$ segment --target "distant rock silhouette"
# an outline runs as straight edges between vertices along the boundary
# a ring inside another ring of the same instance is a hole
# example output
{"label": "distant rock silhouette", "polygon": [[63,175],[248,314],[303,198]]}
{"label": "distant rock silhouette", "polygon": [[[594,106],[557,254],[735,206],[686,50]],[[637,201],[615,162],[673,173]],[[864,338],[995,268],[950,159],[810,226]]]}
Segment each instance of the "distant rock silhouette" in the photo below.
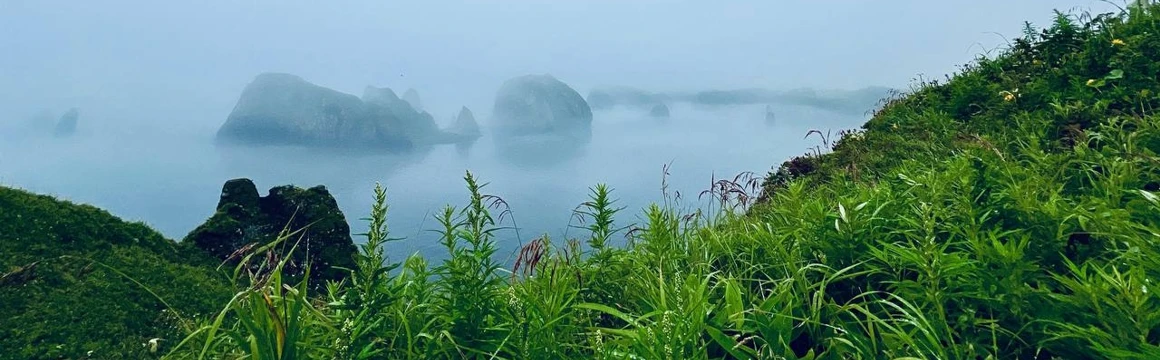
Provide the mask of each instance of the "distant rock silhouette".
{"label": "distant rock silhouette", "polygon": [[691,100],[695,103],[706,105],[737,105],[754,104],[762,102],[770,101],[778,96],[776,92],[764,89],[738,89],[734,90],[714,90],[702,91],[694,94]]}
{"label": "distant rock silhouette", "polygon": [[649,113],[652,117],[664,118],[668,118],[670,115],[670,110],[665,104],[661,103],[656,105],[652,107]]}
{"label": "distant rock silhouette", "polygon": [[864,115],[866,111],[872,110],[881,99],[889,95],[892,89],[884,87],[874,86],[851,90],[820,90],[809,88],[801,88],[785,90],[776,90],[756,88],[743,88],[739,89],[667,92],[656,93],[624,86],[604,86],[591,91],[586,98],[592,109],[608,109],[620,106],[647,108],[659,103],[672,104],[678,102],[682,102],[706,106],[727,106],[769,104],[804,106],[852,115]]}
{"label": "distant rock silhouette", "polygon": [[369,106],[373,116],[382,120],[392,129],[396,129],[399,134],[417,144],[427,144],[445,142],[444,135],[439,129],[431,115],[418,109],[411,103],[397,97],[391,89],[366,86],[362,98],[363,102]]}
{"label": "distant rock silhouette", "polygon": [[604,87],[595,89],[589,92],[587,100],[592,109],[597,110],[611,109],[620,106],[643,107],[649,107],[659,103],[667,103],[670,99],[669,95],[648,92],[643,90],[628,87],[619,86],[615,87]]}
{"label": "distant rock silhouette", "polygon": [[772,105],[767,105],[765,109],[765,120],[768,125],[774,125],[776,118]]}
{"label": "distant rock silhouette", "polygon": [[222,143],[257,145],[294,145],[314,147],[351,148],[409,149],[415,146],[439,140],[441,134],[430,115],[418,111],[387,89],[368,88],[361,98],[310,83],[298,76],[281,73],[262,73],[246,86],[233,110],[217,134],[217,142]]}
{"label": "distant rock silhouette", "polygon": [[501,135],[511,135],[564,134],[588,138],[591,134],[592,111],[590,107],[581,95],[564,83],[549,75],[527,75],[507,80],[497,92],[493,110],[494,123]]}
{"label": "distant rock silhouette", "polygon": [[58,137],[67,137],[75,134],[77,127],[79,115],[79,110],[76,108],[72,108],[59,118],[54,131],[54,135]]}
{"label": "distant rock silhouette", "polygon": [[462,107],[455,120],[454,124],[445,131],[461,140],[472,140],[481,136],[481,132],[478,124],[471,110],[465,106]]}
{"label": "distant rock silhouette", "polygon": [[247,178],[228,180],[224,185],[215,213],[204,223],[191,232],[184,240],[223,260],[231,259],[248,246],[258,247],[273,241],[284,228],[290,232],[304,230],[287,239],[286,249],[301,240],[291,258],[296,266],[288,269],[291,275],[302,275],[305,268],[300,267],[308,261],[311,265],[311,283],[317,287],[324,286],[326,280],[342,280],[348,273],[338,267],[354,267],[353,256],[357,250],[350,236],[349,226],[335,200],[324,186],[318,186],[307,189],[287,185],[271,188],[267,196],[260,196],[254,183]]}
{"label": "distant rock silhouette", "polygon": [[402,99],[408,103],[417,111],[423,111],[423,109],[420,97],[417,91],[412,88],[410,88],[403,93]]}

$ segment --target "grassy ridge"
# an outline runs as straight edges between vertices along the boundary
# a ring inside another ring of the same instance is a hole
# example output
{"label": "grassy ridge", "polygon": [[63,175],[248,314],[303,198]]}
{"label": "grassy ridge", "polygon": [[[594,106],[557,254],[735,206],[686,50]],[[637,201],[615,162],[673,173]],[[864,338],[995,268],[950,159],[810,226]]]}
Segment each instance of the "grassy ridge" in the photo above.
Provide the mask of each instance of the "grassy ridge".
{"label": "grassy ridge", "polygon": [[[28,359],[84,358],[92,351],[92,358],[143,358],[148,353],[145,345],[152,337],[170,341],[188,331],[178,330],[182,325],[172,310],[190,317],[211,312],[231,294],[226,277],[213,270],[217,263],[202,251],[168,240],[142,224],[123,222],[105,211],[15,189],[0,187],[0,268],[3,272],[0,291],[0,358]],[[150,290],[174,308],[169,310]]]}
{"label": "grassy ridge", "polygon": [[[493,263],[493,237],[506,213],[502,199],[485,194],[477,179],[467,173],[470,203],[438,215],[449,260],[432,266],[419,256],[389,262],[385,190],[377,189],[367,238],[349,283],[328,283],[329,297],[321,302],[292,291],[275,276],[261,277],[222,310],[239,318],[206,327],[173,352],[174,357],[223,356],[346,358],[590,358],[703,359],[708,358],[941,359],[1160,358],[1160,300],[1153,283],[1160,271],[1160,117],[1153,111],[1160,100],[1160,4],[1141,2],[1122,13],[1095,16],[1058,14],[1052,25],[1040,31],[1028,24],[1025,35],[999,56],[979,59],[945,81],[924,82],[888,101],[862,129],[840,133],[809,154],[790,160],[767,178],[759,203],[742,214],[753,195],[740,179],[720,181],[709,193],[721,201],[719,214],[681,214],[675,197],[644,209],[644,223],[625,232],[610,220],[616,209],[608,189],[598,185],[576,214],[591,236],[555,242],[544,236],[524,246],[512,268]],[[624,235],[631,240],[626,248],[606,247],[607,238]]]}
{"label": "grassy ridge", "polygon": [[[882,178],[907,160],[927,161],[945,158],[960,149],[980,146],[1008,152],[1015,151],[1026,142],[1031,142],[1049,152],[1067,152],[1077,142],[1087,140],[1085,132],[1116,117],[1141,117],[1152,114],[1159,101],[1156,92],[1160,87],[1160,42],[1156,38],[1157,19],[1148,6],[1132,7],[1134,14],[1072,15],[1058,13],[1050,27],[1038,31],[1033,24],[1025,24],[1024,36],[1014,40],[1009,50],[993,58],[981,58],[962,67],[959,73],[943,81],[925,80],[916,84],[911,92],[886,99],[881,109],[860,129],[843,133],[839,140],[822,139],[825,147],[832,147],[832,154],[811,154],[788,161],[767,178],[767,188],[807,174],[811,180],[825,181],[833,177],[848,177],[861,180]],[[1152,134],[1140,134],[1152,138],[1144,141],[1154,150],[1157,141]],[[1023,129],[1023,125],[1048,127],[1044,129]]]}

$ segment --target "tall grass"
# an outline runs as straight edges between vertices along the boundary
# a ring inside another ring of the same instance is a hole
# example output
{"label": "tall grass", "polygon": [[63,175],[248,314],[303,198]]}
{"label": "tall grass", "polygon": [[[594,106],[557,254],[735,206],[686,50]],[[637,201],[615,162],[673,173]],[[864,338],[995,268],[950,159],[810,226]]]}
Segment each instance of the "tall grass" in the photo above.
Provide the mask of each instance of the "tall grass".
{"label": "tall grass", "polygon": [[[1006,54],[971,65],[946,83],[924,82],[909,94],[887,101],[862,131],[842,131],[840,138],[770,174],[760,197],[752,193],[755,182],[742,177],[717,182],[705,194],[720,200],[715,214],[682,213],[664,188],[665,202],[644,208],[644,222],[630,231],[614,222],[615,207],[609,188],[599,184],[575,213],[586,237],[560,240],[542,236],[520,248],[514,264],[496,262],[495,232],[505,230],[492,214],[503,199],[482,193],[485,185],[466,173],[467,204],[461,208],[449,206],[437,216],[446,260],[436,265],[414,255],[397,264],[387,259],[386,192],[377,187],[367,233],[348,281],[329,284],[326,298],[308,298],[303,284],[282,284],[276,255],[270,253],[265,273],[254,274],[222,312],[170,352],[171,357],[402,359],[421,358],[552,359],[586,358],[679,359],[738,358],[783,359],[1028,359],[1071,358],[1160,359],[1160,300],[1152,282],[1160,273],[1160,119],[1155,112],[1160,70],[1160,6],[1145,2],[1117,15],[1078,17],[1060,14],[1052,26],[1037,33],[1032,27]],[[624,248],[609,245],[619,233],[630,240]]]}

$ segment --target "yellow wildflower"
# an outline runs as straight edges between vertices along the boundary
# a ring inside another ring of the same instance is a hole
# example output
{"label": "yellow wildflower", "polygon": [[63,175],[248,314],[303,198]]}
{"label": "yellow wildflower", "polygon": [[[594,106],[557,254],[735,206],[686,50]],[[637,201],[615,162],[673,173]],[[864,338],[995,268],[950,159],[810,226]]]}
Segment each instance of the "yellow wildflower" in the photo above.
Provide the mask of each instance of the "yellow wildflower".
{"label": "yellow wildflower", "polygon": [[1096,82],[1096,80],[1094,79],[1089,79],[1086,83],[1087,86],[1091,86],[1095,84]]}
{"label": "yellow wildflower", "polygon": [[1001,91],[1000,94],[1003,95],[1003,99],[1008,102],[1010,102],[1014,101],[1017,97],[1018,89],[1014,89],[1013,91]]}
{"label": "yellow wildflower", "polygon": [[148,347],[150,352],[153,353],[157,352],[159,344],[159,342],[163,339],[157,338],[153,338],[148,341],[147,346]]}
{"label": "yellow wildflower", "polygon": [[1114,45],[1124,46],[1126,44],[1123,40],[1119,39],[1113,39],[1111,43]]}

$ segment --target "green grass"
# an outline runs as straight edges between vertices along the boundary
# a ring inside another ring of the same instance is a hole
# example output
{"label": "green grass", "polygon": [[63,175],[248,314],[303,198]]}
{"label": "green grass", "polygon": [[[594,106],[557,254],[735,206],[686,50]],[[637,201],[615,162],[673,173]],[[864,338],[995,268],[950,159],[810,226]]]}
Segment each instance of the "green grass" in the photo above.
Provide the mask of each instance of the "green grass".
{"label": "green grass", "polygon": [[[683,213],[676,197],[645,208],[641,225],[615,224],[613,192],[602,184],[592,188],[592,199],[576,208],[576,226],[588,230],[585,237],[564,239],[542,236],[520,248],[515,264],[498,264],[493,237],[508,215],[505,203],[469,172],[465,177],[468,203],[436,215],[447,259],[435,265],[418,255],[395,259],[390,252],[386,189],[376,188],[366,239],[346,280],[325,284],[326,295],[310,297],[307,283],[285,283],[278,270],[285,255],[247,258],[233,275],[235,296],[221,300],[213,314],[191,317],[197,325],[164,350],[170,358],[337,359],[482,358],[491,359],[719,359],[1160,359],[1160,299],[1153,284],[1160,272],[1160,117],[1160,6],[1149,2],[1110,15],[1061,14],[1044,30],[1031,27],[1002,54],[977,60],[944,81],[924,81],[888,100],[861,129],[843,131],[809,153],[786,162],[766,177],[759,197],[744,176],[718,182],[704,194],[719,198],[713,213]],[[624,248],[607,245],[613,235],[630,239]],[[294,241],[293,234],[284,234],[277,242]],[[84,340],[105,338],[92,331]]]}
{"label": "green grass", "polygon": [[200,250],[168,240],[142,224],[124,222],[104,211],[14,189],[0,187],[0,350],[0,359],[36,359],[85,358],[92,351],[91,358],[128,359],[156,358],[144,344],[158,337],[162,348],[172,347],[171,343],[198,326],[197,318],[212,312],[228,299],[232,291],[225,277],[213,270],[218,263]]}

